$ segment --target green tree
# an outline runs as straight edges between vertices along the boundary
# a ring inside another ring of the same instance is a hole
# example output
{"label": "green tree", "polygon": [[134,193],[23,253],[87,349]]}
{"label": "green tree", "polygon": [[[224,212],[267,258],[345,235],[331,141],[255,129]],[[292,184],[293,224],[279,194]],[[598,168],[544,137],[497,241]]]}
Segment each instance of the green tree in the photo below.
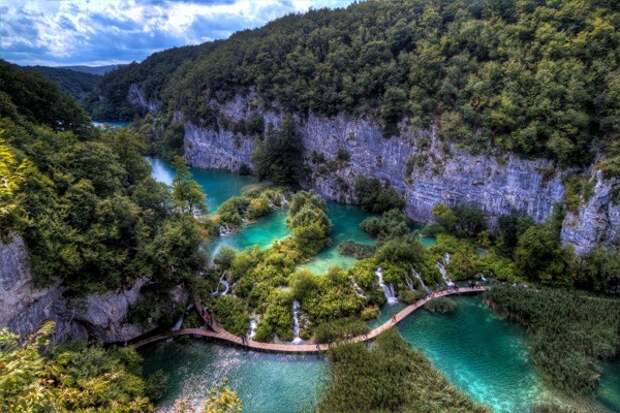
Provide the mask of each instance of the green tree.
{"label": "green tree", "polygon": [[569,270],[570,256],[568,252],[562,248],[557,233],[547,225],[532,225],[520,236],[517,245],[515,252],[515,263],[521,274],[531,280],[549,284],[567,284],[571,282]]}
{"label": "green tree", "polygon": [[252,161],[259,179],[267,179],[277,184],[286,185],[297,185],[301,173],[303,146],[302,142],[296,131],[295,124],[292,116],[288,114],[285,118],[280,128],[268,130],[265,140],[257,143],[254,153],[252,155]]}
{"label": "green tree", "polygon": [[193,215],[197,213],[207,213],[206,200],[206,196],[197,182],[190,178],[190,173],[185,161],[181,156],[177,156],[173,163],[176,171],[176,175],[173,182],[172,196],[177,206],[182,213]]}

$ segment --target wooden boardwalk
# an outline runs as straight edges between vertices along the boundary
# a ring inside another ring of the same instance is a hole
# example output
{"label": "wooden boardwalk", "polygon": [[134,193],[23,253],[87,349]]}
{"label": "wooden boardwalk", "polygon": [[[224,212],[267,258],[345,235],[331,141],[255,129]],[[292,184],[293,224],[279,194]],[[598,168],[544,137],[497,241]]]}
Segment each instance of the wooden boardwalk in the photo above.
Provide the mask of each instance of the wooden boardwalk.
{"label": "wooden boardwalk", "polygon": [[[323,352],[329,350],[330,344],[316,344],[268,343],[244,339],[231,333],[216,325],[215,330],[210,330],[202,328],[189,328],[150,337],[139,341],[133,344],[137,348],[161,340],[177,336],[187,335],[201,337],[207,337],[230,343],[248,349],[260,351],[280,353],[314,353]],[[364,342],[372,340],[385,331],[393,327],[412,313],[420,308],[433,299],[447,296],[482,292],[487,289],[483,286],[452,289],[448,289],[434,292],[424,298],[419,300],[414,303],[407,306],[387,321],[378,327],[373,329],[366,334],[354,337],[348,342]]]}

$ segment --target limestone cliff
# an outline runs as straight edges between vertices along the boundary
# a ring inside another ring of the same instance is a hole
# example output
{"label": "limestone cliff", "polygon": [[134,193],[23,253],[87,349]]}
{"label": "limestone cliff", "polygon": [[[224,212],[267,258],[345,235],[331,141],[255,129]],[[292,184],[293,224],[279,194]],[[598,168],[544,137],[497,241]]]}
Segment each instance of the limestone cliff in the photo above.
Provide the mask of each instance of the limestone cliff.
{"label": "limestone cliff", "polygon": [[27,249],[21,237],[14,235],[6,242],[0,241],[0,327],[6,327],[22,335],[27,335],[37,330],[44,320],[54,320],[56,324],[54,342],[85,339],[90,336],[95,337],[103,342],[113,342],[129,340],[143,334],[142,329],[127,322],[127,316],[130,306],[135,303],[144,280],[138,280],[133,287],[125,291],[89,295],[78,300],[67,300],[63,295],[63,288],[59,284],[44,288],[38,288],[34,285],[28,259]]}
{"label": "limestone cliff", "polygon": [[[441,141],[434,130],[415,130],[404,124],[400,124],[400,136],[384,137],[383,129],[370,119],[352,117],[343,114],[330,118],[310,114],[306,119],[297,118],[298,130],[304,142],[306,163],[309,170],[305,184],[327,198],[347,202],[354,202],[353,186],[357,176],[375,177],[388,182],[405,195],[409,217],[419,221],[429,221],[432,208],[437,203],[452,205],[463,203],[476,203],[492,218],[515,210],[525,212],[538,222],[542,222],[548,218],[556,204],[564,201],[564,186],[561,181],[570,172],[558,170],[547,160],[525,160],[513,155],[500,156],[476,155]],[[216,129],[202,128],[190,122],[185,122],[184,151],[189,163],[196,167],[238,170],[243,165],[250,165],[255,137],[233,132],[222,124]],[[619,228],[618,208],[609,194],[618,184],[614,182],[605,182],[601,179],[592,199],[575,214],[568,214],[562,236],[563,242],[573,245],[579,253],[587,252],[598,242],[610,243],[617,240]],[[267,124],[278,125],[284,116],[276,109],[258,109],[253,97],[238,97],[216,108],[230,122],[239,122],[258,110]],[[350,160],[342,162],[335,159],[338,151],[347,153]]]}

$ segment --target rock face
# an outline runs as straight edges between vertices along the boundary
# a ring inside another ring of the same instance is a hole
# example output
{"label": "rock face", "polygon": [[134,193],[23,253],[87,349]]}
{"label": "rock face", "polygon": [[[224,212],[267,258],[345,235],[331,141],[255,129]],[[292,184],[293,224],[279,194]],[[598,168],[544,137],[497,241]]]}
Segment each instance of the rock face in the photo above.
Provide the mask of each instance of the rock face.
{"label": "rock face", "polygon": [[127,341],[143,334],[142,330],[139,326],[127,322],[126,319],[131,306],[137,302],[140,296],[140,290],[146,282],[146,279],[138,279],[130,289],[118,292],[110,292],[99,295],[89,295],[82,299],[71,303],[71,307],[77,309],[75,312],[75,321],[85,326],[90,336],[92,336],[103,342],[118,342]]}
{"label": "rock face", "polygon": [[53,320],[57,323],[53,339],[56,342],[87,339],[91,335],[104,342],[127,341],[144,333],[140,328],[126,322],[129,307],[138,299],[139,291],[145,280],[138,280],[131,289],[117,293],[109,293],[101,295],[90,295],[75,301],[67,301],[63,295],[63,288],[59,285],[41,289],[35,287],[33,281],[28,259],[27,249],[22,238],[15,235],[6,242],[0,242],[0,328],[5,327],[22,335],[27,335],[36,331],[44,320]]}
{"label": "rock face", "polygon": [[130,85],[127,96],[128,100],[131,104],[144,110],[148,112],[154,112],[158,110],[160,106],[160,103],[154,100],[148,100],[145,96],[142,87],[136,83]]}
{"label": "rock face", "polygon": [[561,234],[562,240],[566,243],[574,246],[576,253],[581,254],[588,252],[594,245],[612,246],[620,237],[620,205],[614,202],[614,198],[620,189],[620,182],[614,179],[604,181],[602,171],[596,171],[594,177],[596,181],[593,194],[587,202],[575,213],[568,213],[564,220]]}
{"label": "rock face", "polygon": [[[472,154],[442,142],[434,130],[415,130],[400,124],[400,136],[384,137],[383,129],[372,120],[351,117],[343,114],[330,118],[310,114],[306,119],[297,119],[298,131],[303,139],[306,162],[310,172],[304,185],[327,198],[344,202],[354,202],[354,184],[357,176],[374,177],[389,183],[404,194],[408,216],[420,222],[432,219],[432,207],[439,202],[452,206],[462,203],[475,203],[493,218],[515,210],[525,212],[537,222],[544,222],[553,211],[553,206],[564,201],[564,187],[561,179],[569,172],[555,170],[550,162],[545,160],[524,160],[510,154],[500,158]],[[202,128],[186,121],[184,146],[186,159],[192,166],[237,171],[243,165],[250,165],[255,138],[230,131],[221,126],[217,130]],[[577,216],[568,217],[561,238],[581,253],[588,251],[599,241],[612,242],[618,238],[618,209],[608,194],[612,186],[601,181],[592,200],[580,210]],[[238,96],[217,109],[230,121],[238,122],[249,117],[256,106],[252,96],[245,98]],[[266,124],[279,125],[284,116],[275,109],[259,110]],[[335,159],[339,152],[348,154],[348,162]]]}

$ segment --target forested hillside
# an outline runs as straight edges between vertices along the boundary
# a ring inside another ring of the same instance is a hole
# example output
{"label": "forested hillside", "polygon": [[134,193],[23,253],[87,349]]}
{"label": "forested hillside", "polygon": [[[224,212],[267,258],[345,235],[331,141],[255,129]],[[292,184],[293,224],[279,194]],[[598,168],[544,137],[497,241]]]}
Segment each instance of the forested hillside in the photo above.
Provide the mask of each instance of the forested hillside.
{"label": "forested hillside", "polygon": [[158,99],[161,94],[161,89],[167,84],[171,75],[181,64],[191,62],[202,52],[213,48],[216,43],[208,43],[200,46],[189,46],[171,49],[152,55],[141,63],[134,63],[121,66],[116,70],[107,73],[103,76],[99,86],[86,99],[85,106],[94,119],[125,120],[131,120],[136,115],[143,114],[144,110],[130,104],[128,100],[129,87],[133,84],[140,84],[146,99]]}
{"label": "forested hillside", "polygon": [[620,78],[618,74],[620,35],[616,29],[620,24],[620,4],[607,0],[582,1],[524,0],[517,1],[415,0],[388,2],[370,0],[341,10],[318,10],[279,19],[257,30],[240,32],[225,41],[206,44],[198,48],[169,51],[154,55],[143,63],[110,74],[99,93],[106,98],[90,109],[93,115],[104,108],[109,116],[125,119],[134,112],[119,103],[127,94],[129,83],[142,83],[148,98],[161,100],[167,110],[181,109],[192,119],[208,119],[213,116],[207,104],[210,99],[227,100],[235,94],[255,90],[264,102],[276,102],[288,110],[304,113],[311,111],[330,116],[343,111],[357,115],[370,115],[380,120],[389,135],[398,132],[394,125],[403,118],[418,128],[438,127],[442,137],[476,151],[496,149],[515,152],[530,157],[548,157],[565,164],[588,164],[602,148],[608,156],[616,153],[620,108]]}
{"label": "forested hillside", "polygon": [[42,74],[47,79],[57,84],[61,90],[72,96],[76,100],[80,101],[93,90],[100,79],[99,75],[92,74],[64,68],[41,66],[33,66],[28,68]]}
{"label": "forested hillside", "polygon": [[[153,284],[166,290],[164,285],[176,285],[186,277],[191,278],[202,262],[197,250],[199,239],[192,217],[182,211],[173,200],[170,192],[151,178],[149,165],[142,156],[142,145],[139,138],[127,130],[102,132],[90,126],[90,120],[75,101],[37,73],[2,62],[0,69],[0,165],[3,177],[0,195],[0,236],[4,239],[12,233],[20,234],[26,240],[36,284],[44,286],[60,281],[70,296],[117,289],[126,286],[139,277],[154,275]],[[179,261],[162,260],[161,254],[177,257]]]}
{"label": "forested hillside", "polygon": [[25,70],[0,59],[0,117],[6,117],[14,120],[23,119],[38,124],[44,125],[58,131],[66,131],[71,130],[80,135],[87,133],[90,128],[90,121],[85,113],[71,97],[61,92],[57,86],[47,80],[40,74],[33,71]]}

